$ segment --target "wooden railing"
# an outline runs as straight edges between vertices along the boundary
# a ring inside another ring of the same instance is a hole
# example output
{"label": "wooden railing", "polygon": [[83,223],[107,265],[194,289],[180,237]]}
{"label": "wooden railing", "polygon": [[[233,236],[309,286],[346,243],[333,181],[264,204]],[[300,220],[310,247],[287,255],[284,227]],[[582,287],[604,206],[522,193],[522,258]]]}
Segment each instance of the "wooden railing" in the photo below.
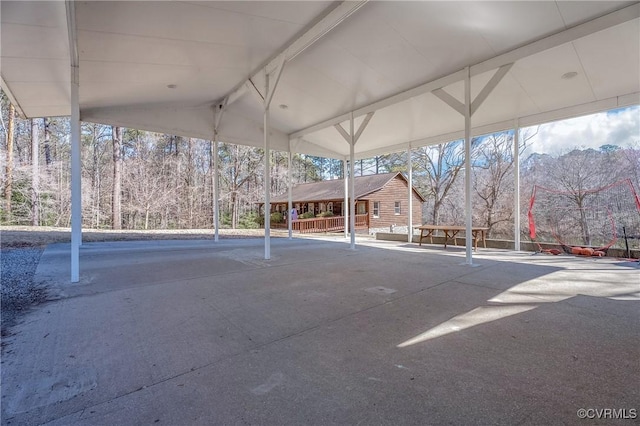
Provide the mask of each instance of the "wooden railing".
{"label": "wooden railing", "polygon": [[[304,233],[335,232],[344,230],[344,216],[334,216],[332,217],[325,217],[305,219],[300,219],[292,221],[292,230],[297,232]],[[355,215],[355,225],[356,229],[368,229],[368,214]],[[275,229],[288,229],[287,224],[285,223],[272,223],[271,226]]]}

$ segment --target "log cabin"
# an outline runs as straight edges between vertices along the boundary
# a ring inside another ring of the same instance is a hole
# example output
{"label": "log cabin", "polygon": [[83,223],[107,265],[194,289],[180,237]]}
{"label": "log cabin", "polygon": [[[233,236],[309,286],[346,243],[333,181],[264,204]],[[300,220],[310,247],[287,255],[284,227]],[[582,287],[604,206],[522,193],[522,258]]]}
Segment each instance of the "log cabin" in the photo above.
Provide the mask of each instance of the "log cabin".
{"label": "log cabin", "polygon": [[[406,227],[408,223],[408,180],[401,172],[389,173],[354,177],[354,188],[356,207],[356,231],[373,233],[377,231],[393,229],[395,227]],[[292,204],[297,216],[292,222],[292,230],[300,232],[335,232],[344,230],[344,199],[345,185],[344,180],[340,179],[294,185],[292,189]],[[282,222],[271,221],[272,228],[287,228],[288,192],[271,198],[271,213],[280,212],[284,218]],[[412,222],[422,224],[422,205],[426,199],[414,187],[411,192],[412,196]]]}

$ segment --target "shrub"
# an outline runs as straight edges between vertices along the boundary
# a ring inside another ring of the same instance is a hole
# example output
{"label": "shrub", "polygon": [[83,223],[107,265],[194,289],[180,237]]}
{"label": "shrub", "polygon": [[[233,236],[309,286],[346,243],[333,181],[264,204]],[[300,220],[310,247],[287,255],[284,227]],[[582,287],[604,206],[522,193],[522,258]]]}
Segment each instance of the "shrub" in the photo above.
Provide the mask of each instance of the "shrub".
{"label": "shrub", "polygon": [[238,228],[243,229],[256,229],[261,227],[264,223],[264,218],[260,215],[254,212],[250,212],[241,216],[239,219],[238,224]]}
{"label": "shrub", "polygon": [[271,213],[270,217],[270,221],[273,223],[283,223],[284,221],[284,217],[282,213],[278,212],[273,212],[275,213]]}
{"label": "shrub", "polygon": [[313,212],[306,212],[299,215],[299,219],[306,219],[315,218],[315,216]]}
{"label": "shrub", "polygon": [[317,217],[333,217],[334,215],[334,213],[330,211],[324,211],[317,215]]}

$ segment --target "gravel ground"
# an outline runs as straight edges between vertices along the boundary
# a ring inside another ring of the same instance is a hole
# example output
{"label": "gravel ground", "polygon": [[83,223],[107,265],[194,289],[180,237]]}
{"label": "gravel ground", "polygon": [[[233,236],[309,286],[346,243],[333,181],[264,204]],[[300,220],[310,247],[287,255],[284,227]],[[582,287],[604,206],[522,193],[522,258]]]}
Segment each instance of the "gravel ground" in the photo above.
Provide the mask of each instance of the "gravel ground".
{"label": "gravel ground", "polygon": [[9,335],[11,326],[15,324],[19,316],[33,305],[46,301],[46,289],[36,286],[33,279],[43,248],[21,248],[19,249],[6,249],[0,251],[1,319],[2,323],[1,332],[3,337]]}

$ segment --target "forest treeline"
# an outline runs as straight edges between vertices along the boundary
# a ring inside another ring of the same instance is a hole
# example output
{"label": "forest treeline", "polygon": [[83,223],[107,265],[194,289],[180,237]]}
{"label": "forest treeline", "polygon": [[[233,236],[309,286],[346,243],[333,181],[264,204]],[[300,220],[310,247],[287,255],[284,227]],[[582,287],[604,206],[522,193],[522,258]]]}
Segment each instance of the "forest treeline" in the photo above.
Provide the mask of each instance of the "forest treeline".
{"label": "forest treeline", "polygon": [[[213,228],[213,145],[210,141],[82,122],[81,131],[83,228],[138,229]],[[0,216],[1,224],[63,226],[70,226],[70,157],[69,120],[65,118],[45,118],[26,120],[17,117],[4,96],[2,102],[2,146],[0,152],[1,195]],[[522,130],[520,140],[522,221],[525,228],[527,203],[534,184],[566,190],[601,187],[621,179],[630,178],[637,189],[640,176],[640,147],[603,146],[599,149],[571,149],[558,157],[528,152],[528,141],[537,129]],[[513,132],[505,132],[472,139],[473,216],[475,225],[489,227],[492,238],[513,238],[514,182]],[[415,186],[427,200],[423,207],[423,223],[464,223],[464,152],[462,140],[412,150],[413,181]],[[251,228],[260,226],[259,205],[264,196],[264,149],[219,143],[220,208],[221,227]],[[294,184],[343,177],[343,161],[295,154],[292,158],[292,180]],[[407,170],[406,151],[355,162],[355,176]],[[272,151],[270,192],[275,195],[287,192],[289,166],[286,153]]]}

